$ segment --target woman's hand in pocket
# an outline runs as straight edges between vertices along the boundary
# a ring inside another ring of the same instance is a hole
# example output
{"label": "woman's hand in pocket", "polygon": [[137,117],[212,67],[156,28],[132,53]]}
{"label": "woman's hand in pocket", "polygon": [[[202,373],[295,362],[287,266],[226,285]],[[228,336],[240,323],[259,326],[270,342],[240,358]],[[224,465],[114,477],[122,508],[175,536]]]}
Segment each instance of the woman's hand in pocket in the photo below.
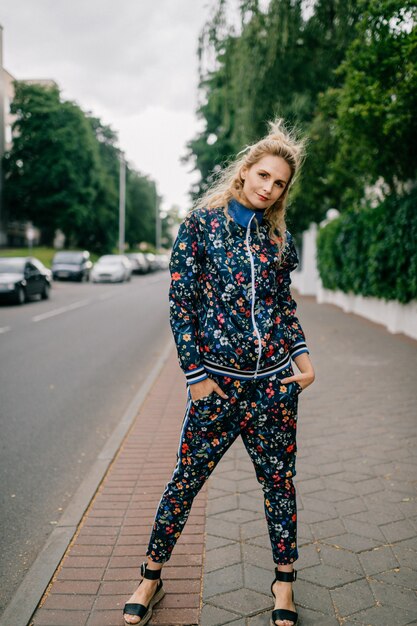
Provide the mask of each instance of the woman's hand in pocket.
{"label": "woman's hand in pocket", "polygon": [[297,382],[303,390],[314,382],[315,378],[315,372],[309,357],[308,353],[302,353],[301,355],[297,356],[294,360],[300,373],[292,376],[286,377],[280,381],[285,384],[292,382]]}
{"label": "woman's hand in pocket", "polygon": [[206,378],[206,379],[200,382],[190,385],[190,391],[192,400],[195,401],[210,396],[214,392],[221,396],[221,397],[228,400],[228,397],[215,381],[210,378]]}

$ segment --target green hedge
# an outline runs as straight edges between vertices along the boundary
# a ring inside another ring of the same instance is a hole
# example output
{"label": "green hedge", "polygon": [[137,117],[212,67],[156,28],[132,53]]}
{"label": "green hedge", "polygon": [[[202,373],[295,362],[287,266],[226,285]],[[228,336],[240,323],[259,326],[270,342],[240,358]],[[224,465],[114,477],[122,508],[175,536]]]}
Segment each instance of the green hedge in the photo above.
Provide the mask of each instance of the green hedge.
{"label": "green hedge", "polygon": [[328,289],[398,301],[405,303],[417,298],[417,189],[405,197],[390,197],[375,208],[367,207],[348,211],[322,228],[318,233],[317,252],[318,268],[324,287]]}

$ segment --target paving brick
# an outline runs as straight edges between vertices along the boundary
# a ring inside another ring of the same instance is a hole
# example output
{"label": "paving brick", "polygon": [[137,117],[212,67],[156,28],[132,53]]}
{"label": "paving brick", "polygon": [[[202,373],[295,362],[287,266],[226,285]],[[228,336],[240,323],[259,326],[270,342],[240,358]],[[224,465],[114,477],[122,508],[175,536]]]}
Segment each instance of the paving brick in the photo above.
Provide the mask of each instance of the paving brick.
{"label": "paving brick", "polygon": [[234,543],[229,545],[214,549],[206,552],[206,559],[205,568],[206,572],[211,572],[222,568],[228,565],[232,565],[241,561],[241,551],[240,544]]}
{"label": "paving brick", "polygon": [[92,612],[88,621],[88,626],[118,626],[124,623],[122,619],[122,611],[120,609],[114,610],[101,611],[95,610]]}
{"label": "paving brick", "polygon": [[362,575],[354,572],[343,569],[339,567],[334,567],[330,565],[321,564],[316,566],[310,567],[300,572],[300,577],[302,579],[330,589],[336,588],[363,577]]}
{"label": "paving brick", "polygon": [[343,523],[340,519],[332,519],[330,520],[325,520],[318,523],[312,523],[310,527],[315,538],[318,539],[326,538],[339,535],[345,532],[345,527]]}
{"label": "paving brick", "polygon": [[67,580],[78,581],[76,580],[89,581],[99,581],[103,578],[104,572],[104,568],[73,568],[64,566],[58,573],[57,579],[62,581]]}
{"label": "paving brick", "polygon": [[359,621],[364,624],[376,624],[379,626],[391,626],[395,623],[395,626],[402,626],[415,624],[416,614],[396,607],[382,605],[380,606],[375,606],[355,614],[352,618]]}
{"label": "paving brick", "polygon": [[334,609],[329,590],[323,587],[318,586],[298,578],[294,586],[295,602],[297,606],[299,605],[318,612],[330,615],[334,615]]}
{"label": "paving brick", "polygon": [[96,599],[96,595],[69,594],[65,595],[57,593],[50,593],[42,605],[43,610],[84,610],[91,610]]}
{"label": "paving brick", "polygon": [[112,545],[107,546],[99,545],[85,545],[77,543],[70,547],[69,556],[110,556],[114,550]]}
{"label": "paving brick", "polygon": [[323,542],[336,547],[340,547],[344,548],[353,552],[359,553],[370,549],[378,546],[381,542],[378,542],[373,539],[349,533],[346,534],[323,539]]}
{"label": "paving brick", "polygon": [[109,558],[97,555],[91,556],[74,556],[70,553],[67,557],[65,563],[65,567],[74,568],[105,568],[109,562]]}
{"label": "paving brick", "polygon": [[383,582],[408,588],[409,589],[417,589],[417,572],[406,567],[402,567],[400,568],[396,568],[387,572],[374,575],[375,579]]}
{"label": "paving brick", "polygon": [[83,611],[71,610],[67,611],[63,610],[49,610],[39,609],[36,614],[36,626],[85,626],[89,615],[89,611]]}
{"label": "paving brick", "polygon": [[389,542],[402,541],[400,540],[411,538],[416,536],[416,530],[412,524],[406,520],[395,522],[389,524],[383,525],[380,528],[383,534]]}
{"label": "paving brick", "polygon": [[79,596],[86,594],[97,594],[100,586],[100,583],[97,581],[85,581],[77,580],[65,581],[55,580],[49,594],[73,594]]}
{"label": "paving brick", "polygon": [[320,563],[320,554],[316,545],[310,545],[300,546],[299,549],[299,557],[294,567],[298,570],[304,569]]}
{"label": "paving brick", "polygon": [[417,619],[417,598],[415,590],[411,590],[378,581],[370,580],[370,586],[378,602],[385,605],[398,607],[407,610],[414,614]]}
{"label": "paving brick", "polygon": [[330,591],[331,596],[339,614],[343,617],[352,615],[363,609],[367,609],[375,605],[375,600],[371,590],[366,580],[362,579]]}
{"label": "paving brick", "polygon": [[242,551],[243,561],[246,563],[250,563],[267,569],[272,572],[274,565],[272,557],[272,553],[270,547],[267,549],[261,547],[243,543],[242,546]]}
{"label": "paving brick", "polygon": [[240,562],[234,565],[228,565],[221,569],[214,571],[210,571],[206,569],[204,579],[203,599],[206,600],[211,598],[209,597],[222,593],[238,589],[243,586],[243,573],[241,564]]}
{"label": "paving brick", "polygon": [[382,546],[366,552],[362,552],[359,556],[359,559],[366,574],[371,575],[389,570],[399,566],[399,563],[391,547],[386,546]]}
{"label": "paving brick", "polygon": [[244,584],[242,586],[266,595],[270,595],[270,590],[271,584],[274,579],[274,572],[270,570],[259,567],[250,563],[243,563],[243,572]]}
{"label": "paving brick", "polygon": [[362,577],[363,573],[361,563],[357,555],[347,550],[340,548],[336,548],[323,543],[319,546],[317,546],[321,560],[324,564],[354,572]]}
{"label": "paving brick", "polygon": [[237,494],[229,494],[217,498],[209,502],[207,509],[207,514],[215,514],[228,511],[233,510],[237,508]]}
{"label": "paving brick", "polygon": [[167,609],[156,609],[153,615],[151,625],[168,626],[173,626],[173,624],[180,626],[182,625],[191,626],[197,626],[199,618],[200,610],[198,609],[176,609],[171,608]]}
{"label": "paving brick", "polygon": [[217,537],[213,535],[208,534],[207,533],[205,546],[207,551],[224,546],[232,544],[234,542],[230,539],[228,539],[221,537]]}
{"label": "paving brick", "polygon": [[234,622],[237,614],[214,606],[210,604],[205,604],[202,609],[200,616],[200,626],[217,626],[221,624],[229,624]]}
{"label": "paving brick", "polygon": [[211,599],[211,603],[219,608],[229,609],[239,614],[248,616],[253,615],[260,611],[270,608],[272,601],[271,597],[265,595],[246,588],[241,588],[241,589],[218,595]]}

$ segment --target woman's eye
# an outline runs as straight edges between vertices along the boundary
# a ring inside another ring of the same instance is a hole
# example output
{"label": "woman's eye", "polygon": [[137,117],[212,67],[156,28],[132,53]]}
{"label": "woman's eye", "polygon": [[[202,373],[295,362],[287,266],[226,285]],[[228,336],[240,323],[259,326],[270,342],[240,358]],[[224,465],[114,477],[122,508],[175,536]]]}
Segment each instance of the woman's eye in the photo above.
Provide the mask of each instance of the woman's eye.
{"label": "woman's eye", "polygon": [[267,176],[265,173],[260,173],[259,175],[263,178]]}

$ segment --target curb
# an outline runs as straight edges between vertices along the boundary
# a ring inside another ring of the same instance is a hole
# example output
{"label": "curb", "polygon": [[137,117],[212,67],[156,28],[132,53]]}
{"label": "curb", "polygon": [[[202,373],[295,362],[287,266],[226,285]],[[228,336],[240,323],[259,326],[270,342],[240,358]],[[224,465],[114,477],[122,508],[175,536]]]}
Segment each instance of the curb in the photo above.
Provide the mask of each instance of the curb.
{"label": "curb", "polygon": [[130,428],[133,424],[139,410],[173,348],[174,343],[170,340],[167,346],[134,396],[120,421],[107,441],[88,474],[78,488],[64,512],[56,527],[51,534],[32,565],[0,618],[0,626],[23,626],[28,624],[71,541],[85,512],[96,492]]}

